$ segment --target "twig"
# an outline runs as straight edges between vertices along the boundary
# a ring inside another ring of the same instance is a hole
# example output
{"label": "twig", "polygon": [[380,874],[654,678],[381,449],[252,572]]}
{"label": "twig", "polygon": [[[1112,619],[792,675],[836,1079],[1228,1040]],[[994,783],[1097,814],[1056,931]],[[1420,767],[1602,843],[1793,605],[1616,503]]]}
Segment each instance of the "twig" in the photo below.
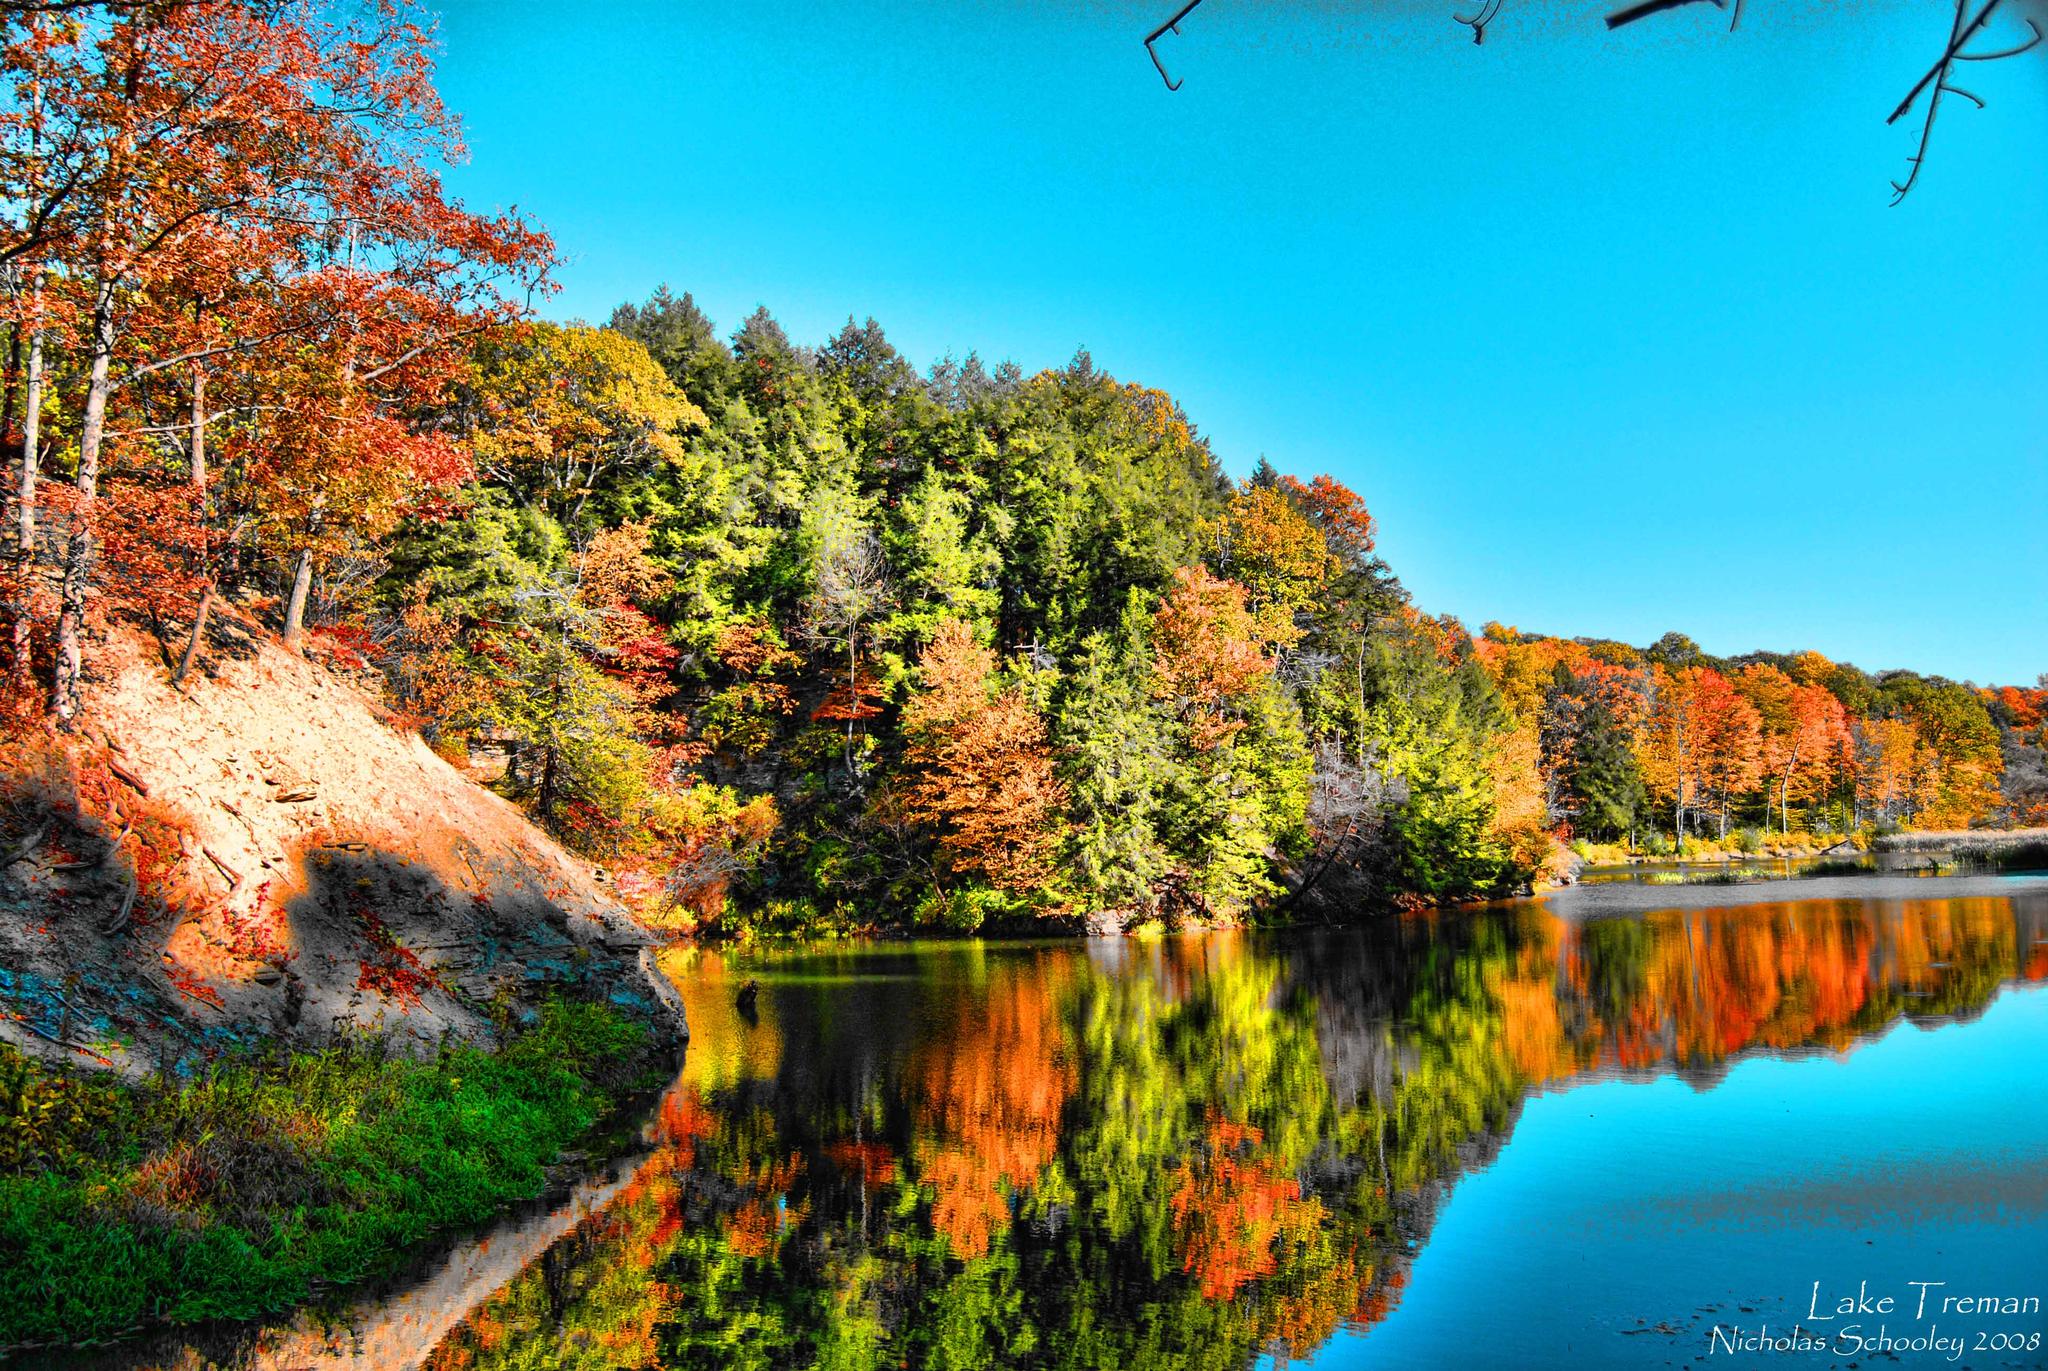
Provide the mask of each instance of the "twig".
{"label": "twig", "polygon": [[[1693,3],[1712,3],[1717,9],[1726,8],[1726,0],[1639,0],[1639,3],[1628,6],[1607,16],[1606,25],[1611,30],[1639,20],[1651,15]],[[1740,5],[1738,0],[1737,7],[1738,20]]]}
{"label": "twig", "polygon": [[1189,0],[1167,22],[1151,32],[1144,41],[1144,45],[1156,68],[1169,91],[1177,91],[1183,83],[1172,79],[1156,50],[1155,43],[1168,32],[1178,34],[1180,24],[1203,0]]}
{"label": "twig", "polygon": [[241,884],[243,877],[237,870],[209,848],[202,845],[201,851],[216,868],[224,878],[230,880],[230,894]]}
{"label": "twig", "polygon": [[90,1048],[51,1034],[39,1028],[24,1015],[10,1014],[8,1018],[30,1034],[64,1048],[81,1053],[105,1065],[111,1065],[110,1059]]}
{"label": "twig", "polygon": [[1933,82],[1926,115],[1916,149],[1909,159],[1910,172],[1905,180],[1891,182],[1894,194],[1891,204],[1897,207],[1915,186],[1925,160],[1942,95],[1950,89],[1945,79],[1960,47],[1987,19],[2000,0],[1988,0],[1972,22],[1965,24],[1966,0],[1957,0],[1950,39],[1940,60],[1912,89],[1887,119],[1887,125],[1894,123],[1910,109],[1923,89]]}
{"label": "twig", "polygon": [[1979,109],[1985,108],[1985,101],[1975,93],[1950,83],[1949,76],[1957,61],[1996,61],[2025,53],[2043,42],[2043,30],[2032,17],[2025,20],[2031,34],[2029,40],[2012,47],[1990,52],[1969,53],[1962,50],[1986,23],[2001,0],[1987,0],[1974,19],[1964,22],[1967,0],[1959,0],[1949,42],[1939,60],[1914,86],[1886,120],[1889,126],[1909,112],[1923,90],[1931,89],[1925,120],[1915,152],[1909,159],[1911,170],[1905,180],[1891,183],[1895,193],[1892,203],[1896,207],[1915,186],[1926,157],[1942,94],[1952,94],[1970,101]]}
{"label": "twig", "polygon": [[126,783],[144,797],[149,795],[149,787],[136,773],[110,758],[107,762],[108,769],[113,775]]}
{"label": "twig", "polygon": [[0,859],[0,870],[4,870],[31,855],[40,844],[49,831],[50,824],[47,820],[33,832],[19,845]]}
{"label": "twig", "polygon": [[1942,56],[1912,88],[1886,120],[1887,125],[1893,124],[1907,113],[1929,83],[1938,83],[1945,75],[1948,68],[1960,54],[1960,49],[1988,19],[2001,0],[1988,0],[1976,17],[1965,25],[1962,18],[1966,10],[1966,0],[1958,0],[1956,17],[1949,42]]}
{"label": "twig", "polygon": [[2025,42],[2014,47],[1987,53],[1977,53],[1957,52],[1954,56],[1957,61],[1995,61],[2022,54],[2039,45],[2043,40],[2043,32],[2038,22],[2028,17],[2025,21],[2033,35]]}
{"label": "twig", "polygon": [[131,879],[121,905],[112,921],[101,930],[103,936],[114,936],[125,930],[130,921],[133,909],[139,894],[139,879]]}
{"label": "twig", "polygon": [[1473,41],[1475,45],[1483,44],[1486,28],[1498,15],[1504,0],[1482,0],[1481,7],[1478,12],[1471,16],[1454,15],[1454,21],[1473,28]]}

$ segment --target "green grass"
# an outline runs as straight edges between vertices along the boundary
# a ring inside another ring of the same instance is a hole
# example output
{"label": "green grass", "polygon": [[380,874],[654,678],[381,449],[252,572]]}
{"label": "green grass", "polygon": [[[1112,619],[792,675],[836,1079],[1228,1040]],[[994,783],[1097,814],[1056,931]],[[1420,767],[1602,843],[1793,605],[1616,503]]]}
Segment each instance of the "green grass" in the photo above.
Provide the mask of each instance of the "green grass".
{"label": "green grass", "polygon": [[1774,874],[1765,869],[1753,866],[1748,866],[1737,869],[1733,869],[1701,875],[1694,883],[1705,885],[1736,885],[1749,884],[1768,879]]}
{"label": "green grass", "polygon": [[1655,886],[1708,886],[1749,884],[1773,878],[1774,872],[1754,865],[1709,872],[1661,871],[1647,873],[1643,879],[1644,884]]}
{"label": "green grass", "polygon": [[429,1061],[390,1059],[364,1046],[229,1064],[178,1088],[127,1087],[108,1080],[53,1073],[0,1048],[0,1347],[99,1341],[150,1324],[251,1317],[289,1308],[321,1290],[391,1272],[432,1234],[473,1224],[544,1188],[543,1167],[611,1112],[617,1094],[631,1085],[646,1032],[601,1006],[555,1004],[533,1029],[496,1054],[458,1046]]}

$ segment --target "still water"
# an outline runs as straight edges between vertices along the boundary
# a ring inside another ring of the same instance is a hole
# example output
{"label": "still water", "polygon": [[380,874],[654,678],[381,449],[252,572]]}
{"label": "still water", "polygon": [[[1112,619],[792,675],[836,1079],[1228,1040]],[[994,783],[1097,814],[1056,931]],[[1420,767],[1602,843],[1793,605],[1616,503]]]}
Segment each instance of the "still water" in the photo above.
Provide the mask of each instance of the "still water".
{"label": "still water", "polygon": [[[473,1243],[411,1291],[207,1349],[226,1364],[493,1367],[1243,1367],[2048,1365],[2048,880],[1887,881],[1852,878],[1709,893],[1614,889],[1353,928],[1039,944],[918,943],[673,957],[694,1034],[682,1074],[658,1106],[646,1152],[591,1180],[574,1202]],[[195,1348],[157,1348],[159,1365],[204,1365]],[[751,1017],[734,1004],[746,979],[761,987]]]}

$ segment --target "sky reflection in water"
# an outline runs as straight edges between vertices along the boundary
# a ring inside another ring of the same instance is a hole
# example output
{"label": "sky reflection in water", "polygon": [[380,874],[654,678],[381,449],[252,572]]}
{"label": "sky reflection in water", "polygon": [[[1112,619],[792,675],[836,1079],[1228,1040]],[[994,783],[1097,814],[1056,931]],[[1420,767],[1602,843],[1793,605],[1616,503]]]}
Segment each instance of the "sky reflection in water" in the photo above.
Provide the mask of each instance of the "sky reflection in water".
{"label": "sky reflection in water", "polygon": [[[2039,1138],[2038,1050],[2048,1038],[2048,997],[1997,990],[2048,973],[2048,899],[1831,900],[1566,922],[1533,905],[1343,931],[1021,946],[938,944],[680,960],[697,1039],[662,1118],[670,1144],[611,1211],[470,1319],[434,1359],[447,1367],[494,1364],[494,1354],[565,1329],[596,1365],[1237,1365],[1280,1356],[1322,1365],[1677,1364],[1704,1356],[1710,1324],[1791,1323],[1811,1288],[1924,1279],[1997,1290],[2042,1267],[2048,1153]],[[731,988],[746,975],[764,984],[758,1025],[733,1010]]]}
{"label": "sky reflection in water", "polygon": [[[2038,1294],[2048,1255],[2048,1162],[2040,1062],[2048,1037],[2048,892],[2014,883],[2011,897],[1828,899],[1569,921],[1536,904],[1328,931],[1054,944],[903,944],[744,956],[676,954],[695,1034],[684,1071],[658,1110],[655,1149],[614,1200],[463,1317],[425,1362],[433,1368],[706,1366],[1241,1366],[1278,1361],[1330,1366],[1769,1364],[1775,1357],[1707,1358],[1710,1326],[1791,1328],[1813,1286],[1907,1293],[1905,1280],[1947,1280],[1956,1291]],[[2045,1327],[2039,1316],[1950,1320],[1945,1332]],[[738,1014],[732,992],[749,975],[762,982],[757,1023]],[[278,1356],[317,1363],[305,1339],[270,1337]]]}

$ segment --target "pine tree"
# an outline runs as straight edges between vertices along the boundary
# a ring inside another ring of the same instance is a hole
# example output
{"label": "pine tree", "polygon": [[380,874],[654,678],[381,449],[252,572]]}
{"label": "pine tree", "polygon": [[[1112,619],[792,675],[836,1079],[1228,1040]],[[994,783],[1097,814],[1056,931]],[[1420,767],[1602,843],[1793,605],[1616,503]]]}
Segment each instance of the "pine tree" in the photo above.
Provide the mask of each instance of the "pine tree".
{"label": "pine tree", "polygon": [[1151,689],[1142,617],[1127,616],[1127,628],[1115,638],[1098,632],[1086,638],[1064,688],[1057,726],[1069,803],[1063,857],[1084,913],[1115,913],[1129,920],[1149,914],[1159,899],[1160,884],[1174,863],[1161,834],[1168,795],[1177,787],[1178,764],[1169,739],[1169,723]]}

